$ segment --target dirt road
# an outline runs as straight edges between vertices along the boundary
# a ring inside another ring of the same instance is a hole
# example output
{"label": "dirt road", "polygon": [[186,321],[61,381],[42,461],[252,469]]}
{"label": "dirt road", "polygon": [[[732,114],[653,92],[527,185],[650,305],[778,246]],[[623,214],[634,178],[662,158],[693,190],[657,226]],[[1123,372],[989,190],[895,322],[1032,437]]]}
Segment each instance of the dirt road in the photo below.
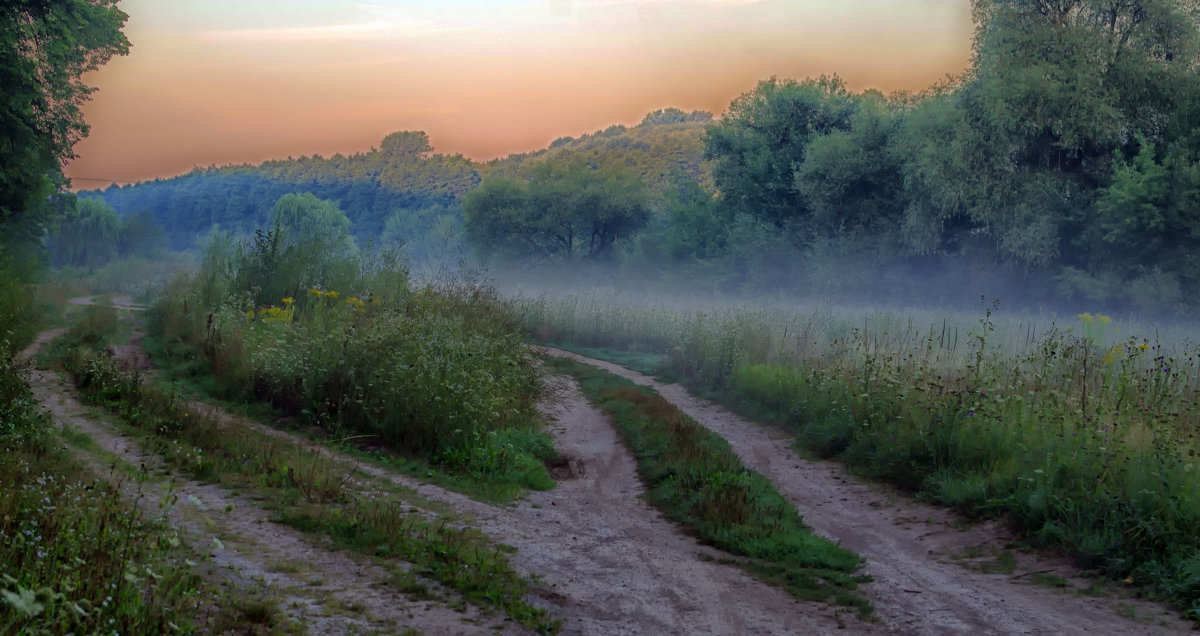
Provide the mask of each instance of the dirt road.
{"label": "dirt road", "polygon": [[[275,599],[283,612],[311,633],[336,635],[370,632],[394,633],[410,627],[427,634],[523,633],[497,617],[479,616],[477,611],[460,612],[438,602],[410,600],[384,584],[390,573],[376,562],[335,549],[310,536],[270,521],[270,515],[253,501],[214,485],[201,483],[176,474],[160,457],[143,449],[140,440],[120,434],[107,415],[76,400],[74,389],[54,372],[35,369],[29,381],[35,396],[57,424],[87,436],[93,444],[75,451],[79,459],[99,476],[117,480],[125,493],[149,519],[163,516],[187,543],[208,556],[204,574],[210,581],[236,589],[233,597]],[[123,472],[111,469],[116,462],[145,469],[145,478],[139,483],[122,478]],[[22,355],[28,359],[65,329],[45,331]]]}
{"label": "dirt road", "polygon": [[[947,511],[918,504],[854,482],[835,465],[799,459],[783,438],[690,395],[685,390],[600,361],[582,360],[654,388],[699,422],[725,437],[747,465],[761,472],[792,500],[815,530],[864,555],[873,581],[864,591],[876,603],[877,622],[863,622],[843,609],[801,602],[732,568],[701,559],[720,554],[685,535],[643,502],[633,460],[602,413],[593,408],[570,380],[554,379],[554,398],[543,405],[557,446],[567,460],[557,467],[559,486],[548,492],[535,492],[511,506],[493,506],[342,455],[367,489],[386,481],[410,487],[422,498],[449,508],[465,523],[516,549],[511,558],[515,567],[540,581],[534,601],[552,610],[568,634],[826,634],[830,633],[977,634],[1153,634],[1189,631],[1190,627],[1158,606],[1126,600],[1084,597],[1030,584],[1026,573],[1044,570],[1071,577],[1068,565],[1019,554],[1012,574],[981,574],[950,558],[976,545],[982,555],[1009,540],[998,527],[985,525],[961,532]],[[414,627],[426,633],[520,632],[513,624],[469,612],[464,616],[443,603],[406,599],[380,583],[388,574],[382,565],[329,547],[324,542],[275,524],[253,501],[220,488],[182,478],[131,439],[120,436],[102,415],[75,402],[72,388],[51,373],[37,372],[33,382],[37,395],[59,421],[90,436],[102,452],[91,459],[101,473],[114,456],[135,466],[145,464],[151,473],[149,501],[161,500],[172,480],[179,502],[168,511],[168,519],[196,546],[208,546],[217,569],[229,584],[248,590],[268,590],[286,600],[287,613],[316,633],[341,633]],[[222,413],[237,424],[310,444],[290,433]],[[143,355],[134,343],[124,354]],[[55,335],[47,331],[33,350]]]}
{"label": "dirt road", "polygon": [[[799,602],[779,589],[755,581],[739,569],[702,560],[700,554],[720,555],[682,533],[639,498],[642,490],[633,461],[604,415],[589,405],[573,382],[558,378],[554,398],[544,404],[558,448],[568,459],[558,472],[559,486],[552,491],[532,493],[512,506],[493,506],[344,456],[364,480],[386,480],[413,488],[420,498],[441,502],[494,540],[514,547],[513,565],[541,582],[534,599],[563,620],[563,634],[832,634],[847,626],[855,633],[880,631],[878,625],[860,622],[845,609]],[[473,618],[469,624],[446,608],[396,598],[378,586],[379,568],[273,523],[254,503],[213,486],[170,475],[168,466],[104,423],[104,417],[74,401],[71,388],[49,372],[39,372],[33,382],[39,399],[53,412],[55,419],[88,435],[106,452],[133,465],[148,465],[162,488],[172,478],[180,501],[168,517],[196,546],[214,545],[213,558],[234,584],[255,588],[269,587],[285,597],[294,618],[320,633],[410,625],[429,633],[466,633],[475,629],[514,628]],[[290,433],[226,414],[218,414],[242,425],[311,445]],[[48,331],[32,350],[56,335]],[[158,500],[166,491],[158,491],[146,499]],[[355,607],[354,613],[336,611],[339,607]]]}
{"label": "dirt road", "polygon": [[894,496],[858,482],[833,463],[805,461],[789,448],[792,440],[779,433],[747,421],[714,404],[691,396],[681,385],[663,383],[620,366],[555,349],[542,348],[547,353],[582,361],[654,389],[692,418],[725,438],[747,466],[763,474],[798,507],[806,522],[819,534],[839,541],[867,558],[866,572],[875,578],[864,590],[876,605],[876,614],[888,631],[916,634],[1156,634],[1193,632],[1191,625],[1159,605],[1132,600],[1087,597],[1031,584],[1024,573],[1053,572],[1068,578],[1077,575],[1066,562],[1017,553],[1013,574],[986,574],[970,570],[950,558],[972,548],[985,553],[1003,546],[1012,539],[996,524],[984,524],[965,531],[954,529],[961,525],[948,511]]}

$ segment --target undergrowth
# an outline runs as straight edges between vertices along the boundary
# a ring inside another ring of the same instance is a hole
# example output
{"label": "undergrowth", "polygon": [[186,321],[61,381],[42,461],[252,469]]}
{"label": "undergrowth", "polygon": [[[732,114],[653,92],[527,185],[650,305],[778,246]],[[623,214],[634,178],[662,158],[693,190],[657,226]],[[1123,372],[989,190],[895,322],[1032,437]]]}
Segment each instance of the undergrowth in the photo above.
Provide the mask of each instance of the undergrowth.
{"label": "undergrowth", "polygon": [[870,616],[872,604],[854,590],[870,577],[855,574],[863,562],[860,556],[810,532],[793,506],[761,475],[745,467],[723,438],[700,426],[655,392],[598,369],[562,358],[550,358],[545,362],[549,370],[575,376],[587,398],[608,413],[637,460],[639,474],[648,489],[648,499],[670,519],[685,527],[703,541],[739,557],[731,561],[751,574],[804,600],[831,602],[856,608],[861,616]]}
{"label": "undergrowth", "polygon": [[338,253],[319,241],[287,247],[274,232],[264,232],[252,242],[238,245],[219,237],[212,240],[197,271],[178,277],[149,312],[149,329],[180,376],[227,400],[261,403],[337,437],[354,437],[430,463],[441,470],[498,487],[547,489],[553,485],[542,461],[548,442],[535,409],[540,384],[510,309],[491,287],[467,277],[412,286],[404,264],[389,254]]}

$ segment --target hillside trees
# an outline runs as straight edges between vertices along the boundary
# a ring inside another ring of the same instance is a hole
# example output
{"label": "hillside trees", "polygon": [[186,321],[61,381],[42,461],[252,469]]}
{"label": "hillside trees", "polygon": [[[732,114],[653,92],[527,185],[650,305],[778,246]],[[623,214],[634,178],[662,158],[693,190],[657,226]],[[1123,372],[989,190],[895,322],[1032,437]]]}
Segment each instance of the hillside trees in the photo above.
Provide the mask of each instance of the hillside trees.
{"label": "hillside trees", "polygon": [[542,162],[534,168],[528,184],[502,177],[489,180],[467,197],[464,210],[466,229],[470,240],[486,255],[504,257],[523,256],[545,261],[601,260],[610,257],[615,243],[643,226],[649,217],[644,186],[635,175],[615,167],[593,168],[580,158],[559,162]]}
{"label": "hillside trees", "polygon": [[642,127],[698,122],[708,122],[712,120],[713,114],[707,111],[695,110],[689,113],[677,108],[672,107],[653,111],[647,114],[638,125]]}

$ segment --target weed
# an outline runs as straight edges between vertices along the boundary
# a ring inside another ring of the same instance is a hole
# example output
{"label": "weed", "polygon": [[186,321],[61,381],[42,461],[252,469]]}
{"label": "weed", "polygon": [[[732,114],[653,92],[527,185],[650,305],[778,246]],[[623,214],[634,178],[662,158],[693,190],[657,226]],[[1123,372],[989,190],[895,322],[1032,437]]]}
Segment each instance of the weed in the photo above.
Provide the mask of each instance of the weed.
{"label": "weed", "polygon": [[5,458],[0,467],[0,546],[0,633],[52,633],[87,632],[158,633],[190,628],[197,607],[207,607],[210,592],[191,571],[186,551],[172,532],[159,523],[147,520],[120,496],[121,484],[112,485],[95,479],[65,451],[48,442],[52,437],[51,424],[36,413],[34,402],[10,358],[0,356],[0,386],[15,400],[6,404],[5,427],[0,432],[0,450]]}
{"label": "weed", "polygon": [[182,373],[200,379],[212,393],[238,401],[260,402],[321,428],[333,436],[366,438],[480,483],[490,489],[547,488],[552,484],[537,454],[550,442],[539,430],[535,404],[541,388],[509,306],[489,286],[474,280],[439,281],[411,290],[404,265],[385,256],[327,254],[328,264],[312,263],[311,251],[291,253],[269,232],[240,247],[221,239],[210,244],[199,271],[176,278],[150,312],[150,331]]}

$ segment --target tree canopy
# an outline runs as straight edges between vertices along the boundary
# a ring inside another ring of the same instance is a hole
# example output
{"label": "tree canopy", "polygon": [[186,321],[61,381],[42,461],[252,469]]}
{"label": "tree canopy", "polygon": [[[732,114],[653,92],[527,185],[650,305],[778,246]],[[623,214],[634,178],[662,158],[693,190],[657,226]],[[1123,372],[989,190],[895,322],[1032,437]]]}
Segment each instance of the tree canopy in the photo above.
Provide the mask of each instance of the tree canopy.
{"label": "tree canopy", "polygon": [[615,243],[643,226],[649,217],[644,186],[637,177],[628,171],[615,168],[593,168],[581,159],[576,158],[562,162],[542,162],[535,167],[527,184],[502,177],[487,181],[467,198],[464,210],[467,235],[485,253],[495,255],[524,255],[552,261],[597,260],[611,256]]}
{"label": "tree canopy", "polygon": [[117,0],[19,0],[0,4],[0,124],[0,218],[7,242],[18,236],[25,240],[38,234],[47,216],[46,199],[66,185],[61,173],[61,163],[74,157],[73,146],[89,132],[80,109],[95,89],[86,85],[80,76],[105,64],[113,55],[125,54],[130,46],[121,29],[128,16],[117,8]]}
{"label": "tree canopy", "polygon": [[272,224],[281,234],[281,240],[288,246],[311,245],[319,242],[324,248],[349,253],[355,250],[354,240],[350,235],[350,221],[335,202],[320,199],[310,193],[284,195],[278,199],[272,208],[270,220]]}

